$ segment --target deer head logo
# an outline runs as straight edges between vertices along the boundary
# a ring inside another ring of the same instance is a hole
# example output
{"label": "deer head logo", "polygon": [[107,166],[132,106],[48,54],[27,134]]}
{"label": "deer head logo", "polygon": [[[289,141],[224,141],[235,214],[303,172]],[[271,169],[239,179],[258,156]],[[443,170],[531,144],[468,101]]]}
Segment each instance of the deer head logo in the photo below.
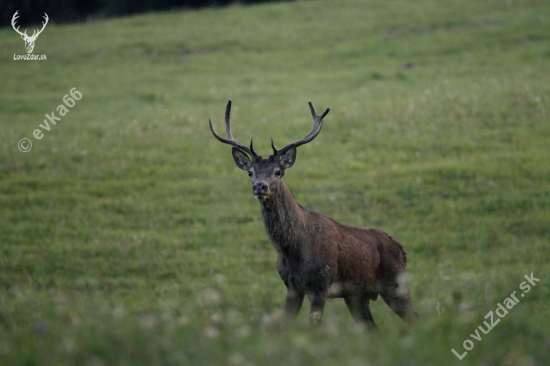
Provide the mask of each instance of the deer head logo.
{"label": "deer head logo", "polygon": [[37,38],[47,25],[49,19],[46,13],[44,14],[45,21],[41,30],[37,31],[35,29],[31,37],[26,34],[26,29],[24,33],[19,31],[19,25],[16,29],[16,20],[18,17],[18,12],[17,10],[12,19],[11,23],[14,30],[19,34],[20,34],[25,43],[25,46],[27,53],[32,53]]}

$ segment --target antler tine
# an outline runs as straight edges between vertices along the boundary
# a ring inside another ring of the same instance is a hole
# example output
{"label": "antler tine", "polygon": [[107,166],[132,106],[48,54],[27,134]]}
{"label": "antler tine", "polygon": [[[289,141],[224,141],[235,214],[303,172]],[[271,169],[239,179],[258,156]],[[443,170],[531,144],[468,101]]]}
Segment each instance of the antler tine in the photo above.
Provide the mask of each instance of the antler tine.
{"label": "antler tine", "polygon": [[19,31],[20,26],[19,25],[16,29],[16,19],[19,18],[18,11],[18,9],[12,18],[11,25],[12,23],[12,28],[19,34],[23,36],[23,35],[27,36],[26,31],[26,29],[24,33]]}
{"label": "antler tine", "polygon": [[250,142],[250,150],[253,156],[258,156],[256,152],[254,151],[253,146],[253,136],[251,133]]}
{"label": "antler tine", "polygon": [[292,146],[298,147],[299,146],[307,143],[311,141],[320,133],[323,123],[323,118],[329,113],[330,109],[329,107],[323,112],[321,116],[318,116],[315,111],[313,104],[310,101],[309,104],[313,119],[313,125],[311,131],[303,138],[286,146],[279,150],[276,149],[272,140],[272,147],[275,155],[282,155],[286,150]]}
{"label": "antler tine", "polygon": [[217,134],[213,128],[211,120],[209,118],[209,125],[212,133],[219,141],[236,147],[246,152],[254,157],[258,156],[253,149],[252,137],[251,135],[251,139],[250,148],[235,140],[232,135],[231,131],[230,120],[231,100],[229,100],[226,108],[225,117],[225,126],[226,132],[228,139],[224,138]]}
{"label": "antler tine", "polygon": [[226,133],[229,139],[233,139],[233,137],[231,131],[230,118],[230,114],[232,102],[233,101],[229,100],[226,107],[225,116],[225,125]]}
{"label": "antler tine", "polygon": [[330,109],[331,108],[327,108],[324,113],[320,116],[316,115],[316,112],[314,107],[312,103],[310,102],[308,102],[314,121],[314,127],[315,125],[315,124],[319,124],[325,116],[329,113]]}
{"label": "antler tine", "polygon": [[[42,29],[37,32],[36,35],[37,38],[38,36],[45,28],[48,23],[49,19],[49,18],[45,12],[45,15],[43,17],[45,18],[45,22],[41,22],[43,23],[43,25]],[[34,34],[33,32],[33,36],[35,36]],[[34,31],[36,32],[36,30]]]}
{"label": "antler tine", "polygon": [[274,155],[277,155],[278,151],[274,144],[273,139],[273,137],[271,137],[271,145],[274,152]]}

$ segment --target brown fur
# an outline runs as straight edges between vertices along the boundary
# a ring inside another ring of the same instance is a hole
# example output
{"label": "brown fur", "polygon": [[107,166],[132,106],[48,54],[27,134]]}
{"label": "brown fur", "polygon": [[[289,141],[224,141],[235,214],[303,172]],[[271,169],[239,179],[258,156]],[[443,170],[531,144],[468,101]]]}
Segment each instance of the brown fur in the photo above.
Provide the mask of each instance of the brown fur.
{"label": "brown fur", "polygon": [[248,148],[234,139],[231,132],[230,119],[231,101],[227,102],[225,118],[227,139],[218,135],[209,120],[211,132],[220,141],[233,146],[232,153],[238,168],[248,171],[253,187],[253,194],[260,200],[262,216],[266,232],[278,255],[277,269],[287,288],[285,308],[286,314],[292,318],[298,314],[306,294],[310,301],[310,319],[313,324],[320,324],[327,298],[343,297],[348,308],[356,321],[375,327],[369,304],[380,295],[393,311],[406,321],[417,321],[418,315],[412,306],[405,272],[406,254],[403,247],[393,238],[381,230],[349,227],[317,212],[305,209],[297,204],[282,178],[287,170],[295,163],[297,152],[296,148],[313,140],[320,132],[329,108],[319,117],[310,101],[309,105],[314,122],[310,133],[303,138],[277,150],[272,140],[273,155],[265,160],[254,151],[252,139]]}
{"label": "brown fur", "polygon": [[370,308],[370,300],[376,300],[379,294],[394,311],[405,320],[415,321],[418,316],[412,306],[405,276],[406,254],[402,246],[391,236],[377,229],[356,228],[343,225],[332,219],[314,211],[308,210],[297,204],[287,186],[280,178],[277,183],[270,185],[271,195],[261,201],[262,216],[267,234],[278,254],[277,269],[288,291],[285,309],[288,316],[294,316],[299,312],[305,294],[310,299],[311,305],[310,315],[317,312],[323,313],[325,301],[329,298],[343,297],[350,311],[356,320],[375,327]]}

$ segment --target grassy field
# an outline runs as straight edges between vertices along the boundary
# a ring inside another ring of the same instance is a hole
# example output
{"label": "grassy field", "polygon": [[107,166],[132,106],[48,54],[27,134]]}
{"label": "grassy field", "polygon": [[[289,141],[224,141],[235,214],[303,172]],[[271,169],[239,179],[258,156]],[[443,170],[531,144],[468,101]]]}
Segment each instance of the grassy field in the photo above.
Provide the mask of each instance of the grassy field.
{"label": "grassy field", "polygon": [[[34,54],[47,54],[47,61],[14,61],[13,54],[26,54],[22,39],[9,27],[0,30],[0,365],[549,365],[550,356],[550,122],[550,1],[404,1],[353,1],[307,1],[156,14],[57,26],[54,18],[37,40]],[[381,331],[375,335],[355,325],[342,300],[329,301],[322,326],[311,330],[307,320],[307,299],[297,322],[288,329],[281,320],[285,288],[275,269],[276,254],[266,236],[247,175],[235,166],[228,146],[215,141],[208,128],[208,117],[221,133],[226,100],[233,99],[232,122],[235,137],[244,142],[254,133],[256,151],[269,155],[271,135],[279,147],[304,136],[312,126],[307,102],[311,100],[318,110],[332,109],[317,140],[298,149],[298,160],[284,178],[299,203],[349,225],[381,228],[394,236],[406,248],[413,302],[423,320],[410,329],[380,300],[373,303],[373,314]],[[84,96],[38,141],[32,133],[74,87]],[[481,341],[470,337],[514,290],[520,301]],[[521,298],[520,285],[530,273],[541,281]],[[26,154],[17,149],[20,138],[28,138],[34,146]],[[451,349],[462,355],[468,338],[474,346],[460,362]]]}

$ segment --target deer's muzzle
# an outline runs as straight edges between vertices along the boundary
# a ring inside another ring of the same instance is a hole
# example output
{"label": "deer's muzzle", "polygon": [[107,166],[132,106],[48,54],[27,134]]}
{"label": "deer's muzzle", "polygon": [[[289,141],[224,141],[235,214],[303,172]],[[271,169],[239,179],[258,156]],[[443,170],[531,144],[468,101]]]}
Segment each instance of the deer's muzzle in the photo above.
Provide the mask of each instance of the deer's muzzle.
{"label": "deer's muzzle", "polygon": [[253,193],[256,197],[257,198],[264,198],[268,195],[269,191],[269,188],[267,184],[263,182],[257,182],[253,184]]}

